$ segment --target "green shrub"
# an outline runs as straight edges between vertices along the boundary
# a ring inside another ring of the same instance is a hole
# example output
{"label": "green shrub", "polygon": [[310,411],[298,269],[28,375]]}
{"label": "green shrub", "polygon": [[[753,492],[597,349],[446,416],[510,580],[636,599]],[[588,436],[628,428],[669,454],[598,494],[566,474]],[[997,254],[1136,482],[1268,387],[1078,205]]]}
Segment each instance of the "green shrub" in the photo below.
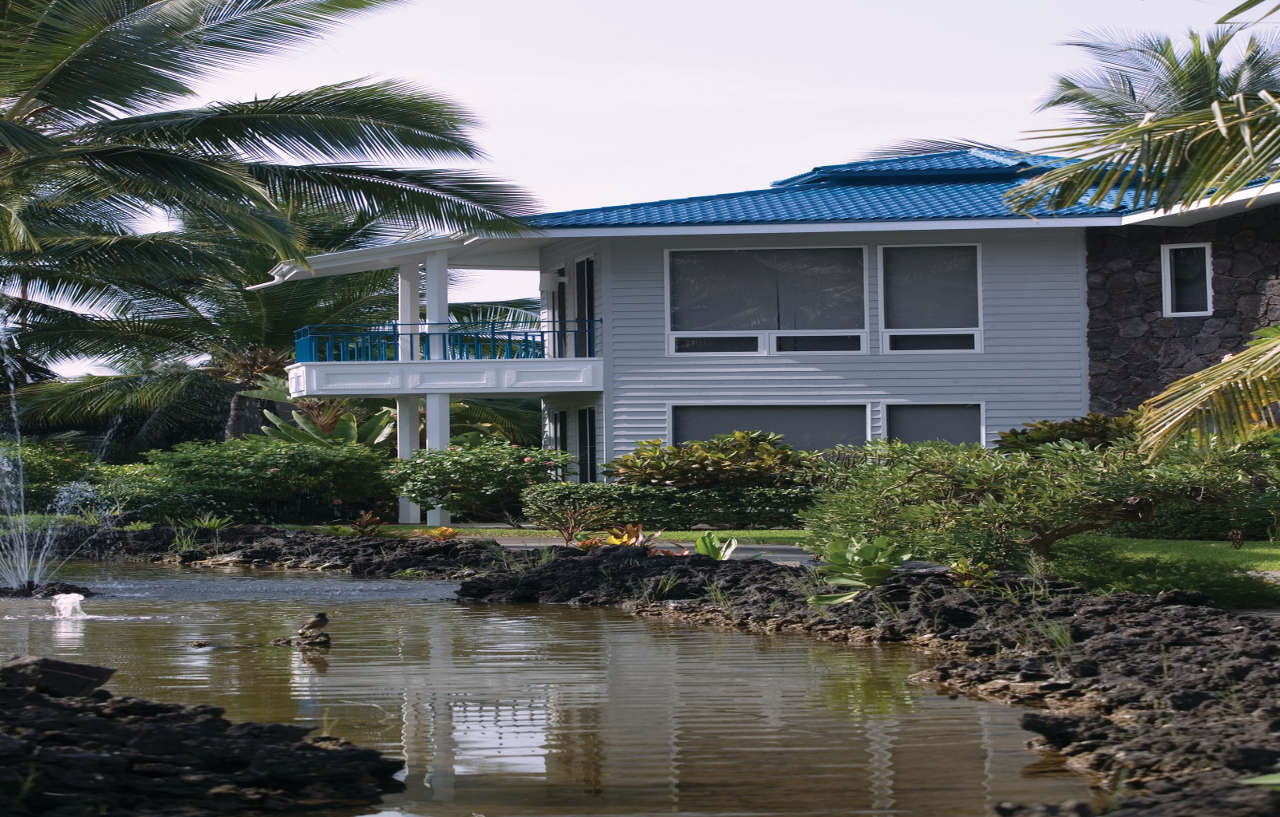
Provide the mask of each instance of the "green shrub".
{"label": "green shrub", "polygon": [[1210,509],[1237,504],[1256,491],[1256,480],[1263,479],[1271,461],[1257,452],[1238,448],[1199,452],[1185,450],[1149,465],[1131,443],[1094,449],[1083,443],[1055,442],[1024,451],[1001,453],[979,447],[933,443],[909,444],[875,441],[860,449],[839,451],[844,471],[827,475],[827,490],[804,516],[811,540],[807,546],[818,552],[851,539],[870,540],[881,534],[909,546],[916,555],[945,562],[964,557],[1002,567],[1018,567],[1029,555],[1050,556],[1054,544],[1068,535],[1106,528],[1124,521],[1159,518],[1163,508],[1187,503]]}
{"label": "green shrub", "polygon": [[797,451],[781,442],[781,435],[757,431],[738,431],[728,434],[718,435],[707,441],[692,441],[676,445],[664,445],[661,440],[641,441],[632,453],[617,458],[605,465],[605,472],[622,484],[664,486],[678,488],[735,488],[751,486],[784,486],[805,482],[807,464],[815,458],[815,454]]}
{"label": "green shrub", "polygon": [[1186,590],[1204,593],[1216,606],[1227,608],[1264,608],[1280,606],[1280,588],[1236,566],[1210,559],[1168,559],[1157,556],[1135,556],[1122,553],[1115,543],[1100,542],[1083,536],[1061,543],[1048,569],[1059,577],[1094,591],[1128,591],[1151,594],[1167,590]]}
{"label": "green shrub", "polygon": [[418,451],[412,460],[397,462],[389,471],[391,481],[399,492],[425,507],[443,506],[461,518],[489,520],[521,518],[521,491],[532,485],[548,483],[559,478],[571,462],[571,456],[563,451],[524,447],[493,439],[474,446]]}
{"label": "green shrub", "polygon": [[94,480],[103,495],[120,503],[129,515],[152,522],[192,519],[206,513],[229,515],[237,522],[323,522],[354,515],[361,510],[385,511],[391,508],[395,496],[384,475],[388,458],[361,444],[329,447],[249,437],[218,443],[187,441],[170,450],[146,452],[143,463],[127,465],[100,465],[95,469]]}
{"label": "green shrub", "polygon": [[1046,443],[1066,441],[1084,443],[1093,448],[1113,445],[1124,441],[1136,435],[1136,415],[1133,411],[1116,417],[1094,412],[1081,417],[1062,421],[1043,420],[1024,424],[1022,428],[1008,430],[999,433],[995,448],[1001,451],[1024,451]]}
{"label": "green shrub", "polygon": [[592,507],[612,525],[639,523],[650,529],[689,529],[702,524],[725,529],[759,529],[795,527],[798,523],[798,514],[813,502],[814,490],[808,486],[754,487],[710,489],[683,489],[665,486],[631,485],[616,483],[555,483],[528,488],[522,496],[525,513],[531,523],[555,528],[566,507]]}
{"label": "green shrub", "polygon": [[[90,453],[69,444],[50,441],[22,441],[20,454],[25,507],[32,511],[44,510],[54,504],[62,487],[74,482],[86,480],[92,460]],[[11,492],[16,486],[19,446],[15,440],[0,441],[0,482],[4,491]]]}

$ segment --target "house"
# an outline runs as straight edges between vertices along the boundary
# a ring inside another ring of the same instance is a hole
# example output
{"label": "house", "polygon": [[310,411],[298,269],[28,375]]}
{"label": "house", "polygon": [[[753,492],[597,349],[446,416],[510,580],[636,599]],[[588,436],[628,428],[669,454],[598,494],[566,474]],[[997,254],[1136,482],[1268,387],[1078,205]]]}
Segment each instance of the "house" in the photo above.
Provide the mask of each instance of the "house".
{"label": "house", "polygon": [[[1130,408],[1172,380],[1240,348],[1251,330],[1280,316],[1280,208],[1268,206],[1277,193],[1169,212],[1086,204],[1016,216],[1005,206],[1003,194],[1056,159],[978,148],[824,166],[750,191],[547,214],[528,219],[530,233],[513,237],[454,235],[316,256],[309,265],[281,264],[266,287],[299,278],[396,267],[401,281],[398,322],[376,327],[309,327],[298,334],[297,363],[288,370],[291,393],[302,396],[386,395],[409,413],[426,401],[428,447],[447,445],[450,395],[537,394],[545,407],[547,444],[575,453],[579,480],[599,480],[603,463],[648,439],[684,441],[744,427],[780,432],[797,447],[816,448],[880,438],[988,443],[997,432],[1035,420]],[[545,321],[539,326],[461,326],[448,321],[446,275],[450,268],[538,270]],[[409,456],[419,442],[411,427],[399,436],[400,456]]]}

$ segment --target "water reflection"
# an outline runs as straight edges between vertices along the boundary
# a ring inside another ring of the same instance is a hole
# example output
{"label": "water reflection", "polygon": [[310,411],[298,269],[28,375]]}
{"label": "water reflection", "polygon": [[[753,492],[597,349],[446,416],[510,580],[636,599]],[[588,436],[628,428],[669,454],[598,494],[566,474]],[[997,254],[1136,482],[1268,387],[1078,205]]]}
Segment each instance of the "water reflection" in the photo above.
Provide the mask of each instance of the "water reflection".
{"label": "water reflection", "polygon": [[[224,706],[233,719],[297,721],[407,759],[406,790],[383,807],[431,817],[498,815],[778,814],[979,815],[997,800],[1061,800],[1088,796],[1082,781],[1059,770],[1027,776],[1021,770],[1034,762],[1012,710],[932,694],[904,686],[905,675],[924,666],[913,653],[819,644],[803,638],[764,638],[659,625],[608,611],[472,607],[440,602],[383,599],[365,587],[354,601],[342,601],[333,578],[292,581],[285,601],[227,599],[205,600],[179,576],[160,573],[130,599],[94,599],[104,618],[58,622],[28,617],[21,601],[1,603],[0,652],[37,652],[117,666],[112,688],[119,692]],[[325,654],[263,646],[294,626],[325,597],[335,646]],[[208,641],[213,648],[192,648],[191,641]]]}

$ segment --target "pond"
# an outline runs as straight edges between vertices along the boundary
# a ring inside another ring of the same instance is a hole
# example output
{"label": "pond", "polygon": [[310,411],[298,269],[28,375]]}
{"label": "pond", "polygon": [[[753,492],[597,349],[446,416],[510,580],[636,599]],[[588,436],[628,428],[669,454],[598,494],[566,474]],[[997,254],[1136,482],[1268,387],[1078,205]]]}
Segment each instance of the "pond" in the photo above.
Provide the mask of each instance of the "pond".
{"label": "pond", "polygon": [[[48,601],[0,599],[0,654],[38,654],[117,667],[111,691],[161,700],[219,705],[231,719],[302,723],[407,760],[406,791],[361,814],[455,817],[522,815],[905,815],[921,817],[977,817],[1001,800],[1054,801],[1090,798],[1086,781],[1027,751],[1016,709],[939,695],[904,684],[928,659],[910,650],[828,645],[800,636],[765,637],[657,623],[612,610],[464,605],[452,601],[452,583],[361,579],[329,574],[196,571],[164,567],[72,565],[60,577],[104,592],[84,602],[88,620],[56,620]],[[323,655],[263,645],[293,631],[316,610],[327,610],[334,647]]]}

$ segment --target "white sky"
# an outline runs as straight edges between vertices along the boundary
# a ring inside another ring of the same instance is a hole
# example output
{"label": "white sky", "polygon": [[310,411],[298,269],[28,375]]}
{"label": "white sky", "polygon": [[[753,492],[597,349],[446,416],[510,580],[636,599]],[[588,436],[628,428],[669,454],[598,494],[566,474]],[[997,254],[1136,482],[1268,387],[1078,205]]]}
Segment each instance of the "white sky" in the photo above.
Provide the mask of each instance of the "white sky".
{"label": "white sky", "polygon": [[[403,78],[446,94],[475,112],[485,124],[477,136],[491,157],[485,168],[530,190],[547,209],[565,209],[756,188],[816,165],[846,161],[876,147],[911,137],[962,138],[1030,147],[1021,137],[1029,129],[1054,125],[1058,118],[1033,112],[1055,75],[1084,66],[1084,54],[1056,44],[1083,30],[1110,28],[1178,33],[1211,25],[1235,0],[683,0],[648,0],[642,3],[593,0],[472,0],[462,3],[409,0],[358,19],[329,38],[288,56],[220,77],[201,89],[212,100],[253,97],[365,76]],[[494,274],[452,293],[453,301],[535,295],[531,276]]]}
{"label": "white sky", "polygon": [[[201,88],[205,99],[244,99],[362,77],[403,78],[448,95],[474,112],[485,124],[476,136],[492,158],[481,167],[526,188],[548,211],[750,189],[813,167],[857,158],[867,150],[909,138],[964,138],[1030,148],[1024,132],[1061,123],[1057,117],[1033,112],[1055,76],[1087,65],[1084,53],[1057,44],[1084,30],[1115,29],[1178,33],[1211,25],[1236,0],[648,0],[639,3],[602,0],[471,0],[461,3],[410,0],[366,16],[298,52],[218,77]],[[488,273],[450,293],[454,301],[536,296],[536,280],[528,273]]]}

